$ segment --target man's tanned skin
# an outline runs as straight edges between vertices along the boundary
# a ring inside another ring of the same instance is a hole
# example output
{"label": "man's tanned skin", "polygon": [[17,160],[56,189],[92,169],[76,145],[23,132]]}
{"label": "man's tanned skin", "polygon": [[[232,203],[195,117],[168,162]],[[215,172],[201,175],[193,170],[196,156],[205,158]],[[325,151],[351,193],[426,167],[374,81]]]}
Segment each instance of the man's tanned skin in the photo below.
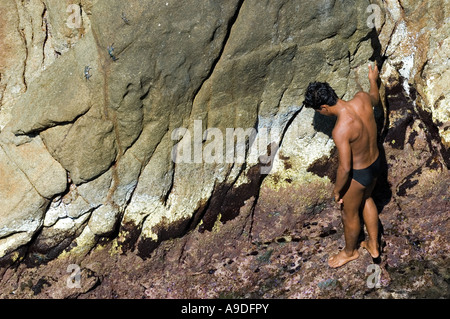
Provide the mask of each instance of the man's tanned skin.
{"label": "man's tanned skin", "polygon": [[376,183],[376,178],[366,187],[351,177],[351,171],[369,167],[378,159],[379,153],[377,142],[377,128],[372,107],[379,103],[379,94],[377,82],[379,73],[377,65],[373,69],[369,64],[369,73],[370,89],[369,93],[359,91],[352,100],[346,101],[338,99],[336,104],[332,106],[324,104],[316,111],[327,116],[336,116],[337,120],[332,133],[333,139],[338,150],[339,162],[333,196],[335,200],[342,208],[342,220],[344,228],[345,248],[338,253],[329,258],[328,263],[330,267],[336,268],[358,258],[357,242],[360,231],[359,207],[363,207],[363,218],[369,236],[368,240],[361,243],[361,247],[366,248],[373,258],[379,257],[378,233],[378,212],[371,195],[373,189]]}

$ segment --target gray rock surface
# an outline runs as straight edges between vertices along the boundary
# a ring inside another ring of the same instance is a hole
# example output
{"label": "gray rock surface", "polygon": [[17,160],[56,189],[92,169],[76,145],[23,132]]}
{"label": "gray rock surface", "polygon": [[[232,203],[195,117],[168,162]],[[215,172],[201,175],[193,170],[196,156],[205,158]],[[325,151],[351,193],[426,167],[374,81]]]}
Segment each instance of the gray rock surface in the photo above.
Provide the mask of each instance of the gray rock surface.
{"label": "gray rock surface", "polygon": [[[68,180],[58,171],[63,187],[41,178],[29,179],[33,186],[48,200],[57,199],[40,217],[40,225],[46,219],[45,228],[67,215],[77,218],[93,210],[105,211],[112,207],[118,207],[108,213],[110,226],[122,223],[125,229],[142,229],[142,240],[150,239],[160,242],[158,225],[181,224],[193,218],[198,211],[223,184],[246,183],[246,170],[258,162],[258,155],[265,155],[267,146],[273,143],[279,144],[288,124],[301,108],[301,96],[310,80],[329,80],[341,96],[350,96],[359,86],[355,79],[364,73],[359,67],[373,54],[363,13],[368,3],[355,1],[352,10],[344,10],[343,2],[329,3],[316,2],[306,5],[300,1],[261,2],[257,1],[200,2],[196,1],[124,3],[117,1],[85,1],[66,8],[53,0],[41,4],[32,0],[29,4],[7,7],[18,16],[18,23],[40,35],[46,29],[42,39],[33,37],[44,50],[31,56],[15,56],[4,54],[10,61],[25,60],[22,93],[14,95],[7,88],[4,94],[14,98],[4,100],[1,111],[2,135],[10,149],[18,143],[23,150],[36,135],[44,142],[49,162],[56,160],[67,172]],[[226,128],[261,131],[264,127],[272,133],[265,141],[261,133],[256,138],[258,147],[252,159],[244,159],[251,150],[247,136],[237,145],[231,146],[231,156],[241,154],[240,162],[231,157],[218,157],[210,163],[207,157],[223,150],[214,148],[225,144],[206,143],[206,131],[226,139]],[[172,150],[177,141],[172,134],[176,128],[186,128],[191,134],[191,141],[186,134],[182,142],[191,144],[193,163],[173,163]],[[68,202],[75,190],[100,178],[105,174],[111,177],[111,184],[91,191],[100,195],[94,203],[81,196]],[[319,141],[308,140],[314,155],[310,155],[309,162],[330,151],[330,144],[323,150]],[[28,33],[17,34],[15,30],[5,29],[5,36],[27,43]],[[89,219],[89,227],[95,230],[98,212]],[[20,18],[41,12],[40,20]],[[40,169],[45,169],[46,162],[33,164]],[[200,134],[200,145],[193,140],[196,133]],[[308,113],[301,122],[312,123]],[[29,73],[31,64],[37,72]],[[57,205],[58,199],[63,196],[62,204]],[[66,184],[74,186],[66,191]],[[57,58],[49,59],[56,52]],[[49,183],[53,188],[45,189]]]}

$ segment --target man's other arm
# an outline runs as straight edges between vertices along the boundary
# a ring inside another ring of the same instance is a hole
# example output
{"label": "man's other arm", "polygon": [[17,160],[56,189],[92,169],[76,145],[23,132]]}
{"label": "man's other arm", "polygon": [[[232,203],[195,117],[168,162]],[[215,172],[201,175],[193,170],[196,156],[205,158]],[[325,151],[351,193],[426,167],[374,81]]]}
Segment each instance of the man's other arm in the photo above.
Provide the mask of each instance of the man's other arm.
{"label": "man's other arm", "polygon": [[343,198],[341,193],[344,187],[347,183],[350,175],[351,167],[351,149],[347,131],[341,128],[333,131],[333,139],[338,150],[339,160],[339,165],[337,171],[335,186],[333,191],[333,195],[336,202],[338,202]]}

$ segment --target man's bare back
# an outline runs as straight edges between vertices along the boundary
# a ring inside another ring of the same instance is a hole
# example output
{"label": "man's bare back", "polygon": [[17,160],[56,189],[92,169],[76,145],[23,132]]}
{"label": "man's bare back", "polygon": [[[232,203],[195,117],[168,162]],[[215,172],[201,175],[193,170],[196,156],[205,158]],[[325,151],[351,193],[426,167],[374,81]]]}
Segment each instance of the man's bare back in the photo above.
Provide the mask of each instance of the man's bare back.
{"label": "man's bare back", "polygon": [[377,128],[374,116],[372,105],[369,94],[365,92],[358,92],[352,100],[344,103],[344,110],[338,120],[333,131],[333,136],[340,134],[348,135],[351,149],[352,161],[352,165],[353,169],[364,169],[371,165],[378,157],[379,153],[377,145]]}
{"label": "man's bare back", "polygon": [[370,92],[358,92],[351,101],[340,100],[328,83],[313,82],[308,87],[304,103],[306,107],[311,107],[323,115],[338,117],[332,133],[333,139],[338,150],[339,158],[339,164],[333,194],[335,200],[341,207],[342,217],[346,247],[338,253],[329,258],[328,263],[330,267],[337,268],[359,257],[357,242],[360,230],[359,209],[362,208],[364,221],[369,236],[368,240],[361,243],[361,247],[363,247],[371,254],[372,258],[379,258],[378,229],[378,212],[375,204],[371,196],[372,191],[375,185],[380,168],[380,161],[377,143],[377,128],[372,107],[379,103],[379,95],[377,83],[378,75],[378,67],[372,68],[369,64],[369,72]]}

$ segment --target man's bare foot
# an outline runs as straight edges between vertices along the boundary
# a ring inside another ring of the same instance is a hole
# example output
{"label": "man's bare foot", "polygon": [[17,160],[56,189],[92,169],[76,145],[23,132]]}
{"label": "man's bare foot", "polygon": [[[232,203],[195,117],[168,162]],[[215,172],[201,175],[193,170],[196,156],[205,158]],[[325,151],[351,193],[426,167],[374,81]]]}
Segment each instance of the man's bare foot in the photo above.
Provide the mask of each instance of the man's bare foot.
{"label": "man's bare foot", "polygon": [[354,250],[352,254],[350,255],[349,255],[343,250],[329,258],[328,263],[328,265],[332,268],[336,268],[340,267],[349,262],[358,258],[359,254],[357,250]]}
{"label": "man's bare foot", "polygon": [[362,241],[360,244],[360,246],[364,248],[369,252],[373,259],[376,259],[380,257],[380,255],[379,251],[378,244],[372,244],[372,242],[370,241]]}

